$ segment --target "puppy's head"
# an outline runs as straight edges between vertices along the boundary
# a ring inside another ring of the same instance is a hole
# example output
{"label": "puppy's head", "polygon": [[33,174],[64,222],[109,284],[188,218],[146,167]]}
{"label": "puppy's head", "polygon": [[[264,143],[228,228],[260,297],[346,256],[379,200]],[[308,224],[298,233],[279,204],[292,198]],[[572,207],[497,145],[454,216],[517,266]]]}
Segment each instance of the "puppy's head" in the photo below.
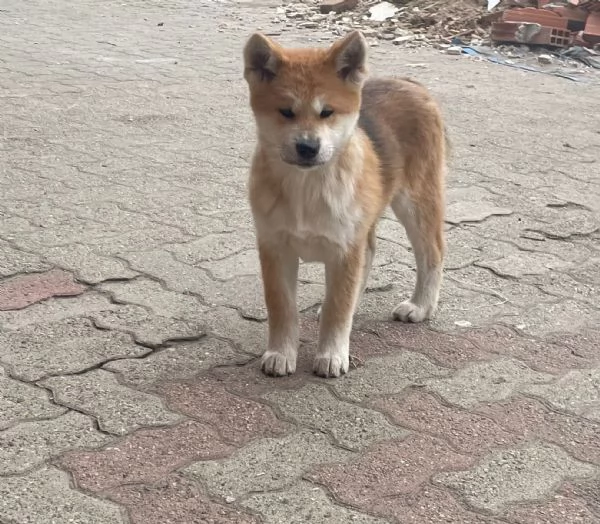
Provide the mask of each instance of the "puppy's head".
{"label": "puppy's head", "polygon": [[308,169],[326,164],[331,161],[347,142],[354,130],[358,119],[361,89],[366,75],[367,43],[361,33],[356,31],[350,34],[327,49],[286,49],[259,33],[253,35],[248,41],[244,49],[245,77],[249,85],[251,106],[255,116],[261,146],[268,155],[289,164]]}

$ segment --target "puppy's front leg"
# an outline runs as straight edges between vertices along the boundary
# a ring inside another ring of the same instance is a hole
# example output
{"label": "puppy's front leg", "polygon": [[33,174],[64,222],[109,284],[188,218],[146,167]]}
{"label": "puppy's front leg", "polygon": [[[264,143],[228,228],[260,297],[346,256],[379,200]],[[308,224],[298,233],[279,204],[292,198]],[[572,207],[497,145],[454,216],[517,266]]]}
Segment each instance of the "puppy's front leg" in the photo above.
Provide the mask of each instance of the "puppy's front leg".
{"label": "puppy's front leg", "polygon": [[324,377],[337,377],[347,372],[349,367],[349,339],[352,326],[353,316],[361,289],[365,262],[366,246],[361,244],[340,258],[326,263],[326,294],[320,318],[320,329],[318,351],[314,364],[314,372],[318,375]]}
{"label": "puppy's front leg", "polygon": [[263,243],[259,243],[259,252],[268,317],[269,334],[268,339],[268,347],[262,358],[262,369],[267,375],[278,376],[284,376],[295,372],[299,334],[296,295],[299,260],[297,255],[290,250],[288,246]]}

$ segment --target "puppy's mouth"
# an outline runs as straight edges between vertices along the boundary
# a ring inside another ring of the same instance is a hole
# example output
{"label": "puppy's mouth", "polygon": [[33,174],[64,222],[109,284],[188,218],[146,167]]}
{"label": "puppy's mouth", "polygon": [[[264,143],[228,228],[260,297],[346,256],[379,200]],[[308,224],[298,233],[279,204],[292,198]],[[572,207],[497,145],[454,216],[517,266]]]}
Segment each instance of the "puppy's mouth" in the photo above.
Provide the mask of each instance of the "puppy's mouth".
{"label": "puppy's mouth", "polygon": [[326,162],[322,160],[316,160],[293,159],[293,160],[285,161],[289,164],[303,169],[309,169],[318,167],[324,165]]}

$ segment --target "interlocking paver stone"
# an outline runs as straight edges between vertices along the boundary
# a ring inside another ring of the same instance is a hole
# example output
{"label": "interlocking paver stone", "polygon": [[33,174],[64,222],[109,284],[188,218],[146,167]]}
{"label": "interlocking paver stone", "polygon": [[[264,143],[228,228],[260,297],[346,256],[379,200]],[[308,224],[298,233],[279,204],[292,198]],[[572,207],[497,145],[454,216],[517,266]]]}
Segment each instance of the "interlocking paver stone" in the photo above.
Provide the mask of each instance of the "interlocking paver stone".
{"label": "interlocking paver stone", "polygon": [[92,419],[77,412],[70,411],[62,415],[50,420],[21,423],[0,433],[0,476],[4,475],[21,473],[43,463],[48,459],[70,449],[82,447],[87,448],[99,447],[108,441],[110,437],[94,428]]}
{"label": "interlocking paver stone", "polygon": [[287,417],[305,425],[324,431],[329,431],[341,445],[350,449],[362,449],[377,441],[396,438],[403,438],[408,433],[400,428],[392,426],[381,413],[338,400],[323,386],[314,384],[305,386],[299,390],[282,391],[264,394],[264,397],[276,406]]}
{"label": "interlocking paver stone", "polygon": [[144,426],[157,426],[171,424],[177,422],[181,417],[175,413],[168,411],[158,397],[141,392],[119,384],[116,375],[107,371],[97,369],[83,374],[61,377],[53,377],[40,382],[43,386],[50,389],[58,403],[87,413],[97,418],[100,428],[110,433],[121,435]]}
{"label": "interlocking paver stone", "polygon": [[21,421],[50,418],[60,415],[66,411],[64,407],[55,405],[50,402],[48,392],[34,386],[13,379],[5,375],[3,369],[0,367],[0,432]]}
{"label": "interlocking paver stone", "polygon": [[493,419],[497,424],[516,435],[521,435],[530,440],[539,439],[559,445],[580,460],[596,463],[600,465],[600,423],[580,417],[563,414],[547,408],[540,403],[530,399],[516,398],[508,402],[480,406],[477,411]]}
{"label": "interlocking paver stone", "polygon": [[506,505],[537,500],[548,497],[555,489],[556,485],[563,480],[570,477],[590,477],[598,472],[597,468],[572,458],[560,448],[544,444],[532,444],[525,447],[493,453],[474,468],[465,471],[452,473],[442,473],[436,476],[435,481],[457,490],[473,507],[496,512],[502,510]]}
{"label": "interlocking paver stone", "polygon": [[415,385],[422,385],[424,380],[434,377],[443,377],[449,374],[450,370],[438,367],[421,354],[408,351],[404,351],[397,354],[369,359],[363,367],[335,382],[333,386],[334,391],[341,397],[356,402],[361,402],[376,396],[399,393],[408,386]]}
{"label": "interlocking paver stone", "polygon": [[362,514],[356,511],[339,506],[329,499],[322,489],[305,482],[301,482],[282,492],[256,494],[243,501],[243,505],[259,513],[263,517],[265,524],[278,524],[284,522],[291,524],[299,524],[312,521],[327,524],[345,524],[349,522],[361,524],[385,524],[385,520]]}
{"label": "interlocking paver stone", "polygon": [[150,314],[145,308],[132,305],[125,305],[115,309],[90,313],[95,325],[100,329],[119,331],[130,333],[139,344],[155,347],[161,346],[168,341],[196,339],[203,335],[203,330],[197,322],[179,320],[163,316]]}
{"label": "interlocking paver stone", "polygon": [[100,289],[111,294],[119,302],[139,305],[149,309],[158,315],[180,319],[196,319],[205,308],[195,297],[164,289],[160,282],[144,278],[137,278],[126,282],[106,282],[101,285]]}
{"label": "interlocking paver stone", "polygon": [[96,312],[116,310],[121,306],[110,301],[108,297],[99,293],[89,292],[82,295],[65,300],[61,299],[51,299],[31,305],[27,309],[0,312],[0,323],[5,329],[16,330],[29,326],[34,329],[33,325],[38,324],[57,323],[69,318],[80,317],[90,317],[92,313]]}
{"label": "interlocking paver stone", "polygon": [[14,376],[22,380],[31,381],[39,380],[46,376],[64,374],[78,373],[113,358],[138,357],[148,353],[149,349],[136,345],[128,335],[95,329],[88,319],[76,318],[49,324],[32,324],[16,331],[0,332],[0,361],[9,368]]}
{"label": "interlocking paver stone", "polygon": [[52,248],[48,248],[44,250],[44,257],[51,262],[59,266],[74,272],[78,277],[80,281],[90,284],[95,284],[112,279],[126,279],[133,278],[138,274],[126,267],[124,262],[113,257],[101,255],[93,251],[90,247],[83,244],[70,244],[72,245]]}
{"label": "interlocking paver stone", "polygon": [[47,467],[35,471],[25,476],[0,477],[0,498],[2,502],[0,506],[0,517],[10,523],[25,524],[41,523],[66,524],[117,524],[126,522],[124,515],[116,504],[106,500],[97,499],[72,489],[69,484],[68,474],[55,468]]}
{"label": "interlocking paver stone", "polygon": [[228,459],[221,461],[197,462],[184,470],[185,474],[200,481],[206,486],[209,492],[225,499],[229,497],[237,498],[249,492],[262,492],[279,490],[297,482],[299,478],[315,464],[334,462],[342,462],[350,459],[353,454],[331,444],[325,434],[309,430],[305,430],[279,439],[262,439],[247,445]]}
{"label": "interlocking paver stone", "polygon": [[75,296],[81,294],[86,290],[85,286],[76,282],[71,274],[62,270],[54,269],[44,273],[33,273],[20,275],[0,282],[0,311],[21,309],[35,303],[49,298],[55,296],[64,296],[62,297]]}
{"label": "interlocking paver stone", "polygon": [[180,343],[153,353],[142,359],[121,359],[105,364],[104,368],[120,374],[125,382],[133,386],[146,388],[160,380],[188,379],[213,366],[240,363],[247,361],[247,357],[236,354],[230,344],[214,338],[203,338],[197,341]]}
{"label": "interlocking paver stone", "polygon": [[169,428],[139,430],[119,441],[97,451],[73,451],[66,454],[60,459],[60,465],[72,472],[78,487],[90,491],[97,492],[127,484],[150,483],[158,481],[176,469],[189,463],[194,460],[204,460],[222,457],[230,453],[232,448],[221,441],[217,433],[208,426],[192,421],[186,421]]}
{"label": "interlocking paver stone", "polygon": [[200,377],[193,381],[165,383],[156,388],[160,395],[165,398],[169,407],[190,417],[210,425],[218,431],[222,438],[239,446],[256,437],[266,437],[280,435],[285,431],[286,425],[279,420],[268,406],[247,398],[239,397],[228,392],[219,381],[211,377]]}
{"label": "interlocking paver stone", "polygon": [[440,402],[433,395],[416,390],[405,396],[391,396],[375,400],[371,406],[386,413],[393,422],[404,428],[421,433],[425,433],[447,441],[454,449],[469,456],[480,454],[492,448],[505,447],[509,444],[514,444],[520,441],[521,427],[514,428],[511,426],[506,428],[491,418],[480,414],[446,406]]}
{"label": "interlocking paver stone", "polygon": [[544,385],[538,384],[529,384],[524,387],[523,391],[541,398],[556,408],[565,411],[575,413],[600,422],[600,367],[596,369],[571,371],[553,383]]}
{"label": "interlocking paver stone", "polygon": [[130,518],[131,524],[247,524],[260,524],[258,518],[234,507],[217,504],[209,499],[199,485],[178,476],[171,476],[149,486],[145,485],[137,486],[126,486],[112,490],[107,494],[111,499],[127,508]]}
{"label": "interlocking paver stone", "polygon": [[411,435],[403,441],[385,442],[372,447],[358,459],[344,464],[324,465],[318,467],[307,477],[324,485],[335,495],[336,499],[369,512],[383,516],[400,518],[404,504],[404,497],[422,488],[434,473],[445,470],[463,468],[471,464],[473,459],[456,453],[442,440],[424,436]]}
{"label": "interlocking paver stone", "polygon": [[437,393],[450,403],[466,408],[470,408],[481,402],[502,400],[514,395],[530,383],[542,383],[551,381],[554,377],[550,375],[534,371],[518,361],[507,359],[499,359],[493,361],[473,364],[460,370],[450,378],[432,379],[426,380],[427,388],[431,391]]}

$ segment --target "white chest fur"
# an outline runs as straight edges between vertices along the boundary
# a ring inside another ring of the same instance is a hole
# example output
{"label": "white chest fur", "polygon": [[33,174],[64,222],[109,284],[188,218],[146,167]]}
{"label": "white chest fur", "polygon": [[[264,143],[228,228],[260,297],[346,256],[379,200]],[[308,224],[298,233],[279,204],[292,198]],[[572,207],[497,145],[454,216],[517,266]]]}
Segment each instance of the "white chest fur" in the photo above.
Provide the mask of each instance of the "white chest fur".
{"label": "white chest fur", "polygon": [[282,197],[277,202],[269,216],[259,227],[261,233],[266,234],[274,241],[287,243],[305,262],[326,261],[332,257],[336,257],[348,250],[355,238],[357,227],[362,217],[362,211],[356,197],[355,178],[348,173],[335,172],[328,170],[297,171],[287,174],[282,180]]}

